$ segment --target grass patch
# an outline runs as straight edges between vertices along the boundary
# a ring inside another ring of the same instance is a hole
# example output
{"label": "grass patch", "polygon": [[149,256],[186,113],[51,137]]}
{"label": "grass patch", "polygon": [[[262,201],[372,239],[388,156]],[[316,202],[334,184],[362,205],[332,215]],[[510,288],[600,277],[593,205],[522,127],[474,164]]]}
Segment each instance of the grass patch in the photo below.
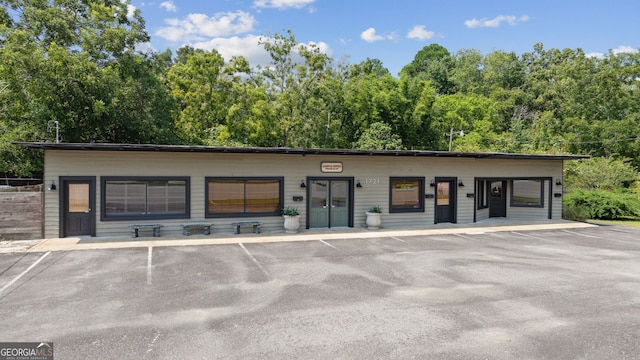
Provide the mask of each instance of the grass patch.
{"label": "grass patch", "polygon": [[588,222],[598,224],[598,223],[610,225],[615,225],[628,226],[640,228],[640,221],[639,217],[634,219],[630,219],[608,220],[588,220]]}

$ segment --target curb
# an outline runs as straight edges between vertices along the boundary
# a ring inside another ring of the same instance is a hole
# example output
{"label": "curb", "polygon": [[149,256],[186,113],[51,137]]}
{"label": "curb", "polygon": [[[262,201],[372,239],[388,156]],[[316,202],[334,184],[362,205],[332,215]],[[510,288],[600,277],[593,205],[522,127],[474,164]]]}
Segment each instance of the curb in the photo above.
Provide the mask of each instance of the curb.
{"label": "curb", "polygon": [[383,229],[375,231],[369,231],[365,229],[348,232],[307,232],[295,234],[273,233],[258,234],[253,236],[238,236],[206,237],[199,235],[162,240],[150,237],[142,237],[135,241],[127,240],[121,237],[115,238],[104,237],[100,238],[82,237],[47,239],[40,240],[34,245],[32,240],[24,246],[13,246],[6,248],[0,248],[0,253],[39,252],[135,248],[154,247],[224,245],[228,244],[247,243],[296,242],[302,241],[376,238],[398,236],[420,236],[458,234],[476,234],[494,232],[551,230],[589,228],[596,228],[600,225],[576,222],[562,222],[564,223],[511,225],[472,227],[460,227],[433,229]]}

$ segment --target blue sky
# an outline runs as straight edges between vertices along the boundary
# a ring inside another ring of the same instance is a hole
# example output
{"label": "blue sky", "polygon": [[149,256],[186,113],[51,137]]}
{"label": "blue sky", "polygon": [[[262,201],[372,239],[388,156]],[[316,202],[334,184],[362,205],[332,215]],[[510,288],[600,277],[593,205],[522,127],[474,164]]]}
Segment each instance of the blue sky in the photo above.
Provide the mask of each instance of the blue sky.
{"label": "blue sky", "polygon": [[307,44],[314,43],[335,60],[357,63],[368,58],[380,59],[394,76],[425,46],[434,43],[444,46],[453,54],[462,49],[476,49],[485,54],[495,50],[514,51],[519,55],[532,50],[534,44],[541,41],[545,48],[582,48],[586,53],[596,56],[612,51],[637,52],[640,47],[640,2],[636,0],[583,1],[555,0],[521,1],[515,0],[452,0],[446,1],[412,0],[203,0],[132,0],[131,6],[142,11],[153,49],[161,51],[187,45],[208,50],[215,49],[227,59],[235,55],[245,56],[253,65],[266,65],[270,59],[258,43],[258,38],[292,30],[298,42]]}

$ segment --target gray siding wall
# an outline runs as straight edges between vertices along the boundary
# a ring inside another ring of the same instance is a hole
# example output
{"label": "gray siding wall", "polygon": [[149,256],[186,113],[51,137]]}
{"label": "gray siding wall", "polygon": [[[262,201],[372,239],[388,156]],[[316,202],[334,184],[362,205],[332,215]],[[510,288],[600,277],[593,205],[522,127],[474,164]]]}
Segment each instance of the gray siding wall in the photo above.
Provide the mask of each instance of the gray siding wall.
{"label": "gray siding wall", "polygon": [[[356,182],[360,181],[363,187],[354,189],[354,227],[365,227],[365,212],[370,206],[378,205],[383,207],[383,227],[416,227],[434,224],[435,199],[425,199],[425,211],[416,213],[389,213],[389,176],[425,177],[425,192],[433,194],[436,190],[428,184],[436,177],[454,177],[464,182],[465,187],[458,187],[457,206],[457,223],[473,223],[475,200],[465,195],[474,191],[474,178],[479,177],[550,177],[554,179],[562,178],[562,161],[552,160],[517,160],[416,157],[346,156],[312,155],[183,153],[155,152],[129,152],[45,150],[45,185],[54,181],[59,184],[59,176],[96,176],[96,210],[97,236],[125,236],[129,234],[127,226],[136,223],[158,222],[163,224],[162,234],[181,234],[180,224],[189,221],[205,221],[205,177],[214,176],[284,176],[284,205],[297,207],[301,213],[301,229],[306,228],[306,213],[307,193],[300,185],[301,181],[307,181],[307,177],[353,177]],[[136,221],[100,221],[101,195],[100,180],[101,176],[189,176],[191,193],[191,219]],[[45,191],[45,238],[59,237],[59,191]],[[548,182],[545,186],[545,208],[507,208],[508,217],[542,220],[548,218]],[[215,223],[213,233],[232,233],[231,223],[245,218],[216,218],[206,220]],[[259,218],[265,231],[282,230],[283,219],[277,216]],[[322,161],[343,163],[343,172],[338,174],[321,173]],[[553,218],[560,219],[562,198],[552,198]],[[477,221],[488,217],[488,211],[483,210],[477,212]],[[294,202],[292,196],[304,196],[304,202]]]}

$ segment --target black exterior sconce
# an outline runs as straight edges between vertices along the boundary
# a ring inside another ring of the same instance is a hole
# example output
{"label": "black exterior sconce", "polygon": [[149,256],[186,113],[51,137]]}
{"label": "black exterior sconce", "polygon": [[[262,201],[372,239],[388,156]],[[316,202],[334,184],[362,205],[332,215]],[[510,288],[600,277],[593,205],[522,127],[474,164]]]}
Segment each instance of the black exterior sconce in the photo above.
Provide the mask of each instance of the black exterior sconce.
{"label": "black exterior sconce", "polygon": [[300,185],[300,188],[306,188],[306,185],[303,179]]}
{"label": "black exterior sconce", "polygon": [[357,180],[356,188],[363,188],[362,184],[361,184],[360,180]]}
{"label": "black exterior sconce", "polygon": [[431,180],[430,185],[430,187],[435,187],[436,185],[434,180]]}
{"label": "black exterior sconce", "polygon": [[57,188],[54,181],[52,181],[52,182],[48,188],[49,191],[53,191],[57,190]]}
{"label": "black exterior sconce", "polygon": [[465,186],[462,180],[460,180],[458,184],[459,187],[464,187]]}
{"label": "black exterior sconce", "polygon": [[557,179],[555,184],[559,186],[563,185],[562,184],[562,183],[561,179]]}

